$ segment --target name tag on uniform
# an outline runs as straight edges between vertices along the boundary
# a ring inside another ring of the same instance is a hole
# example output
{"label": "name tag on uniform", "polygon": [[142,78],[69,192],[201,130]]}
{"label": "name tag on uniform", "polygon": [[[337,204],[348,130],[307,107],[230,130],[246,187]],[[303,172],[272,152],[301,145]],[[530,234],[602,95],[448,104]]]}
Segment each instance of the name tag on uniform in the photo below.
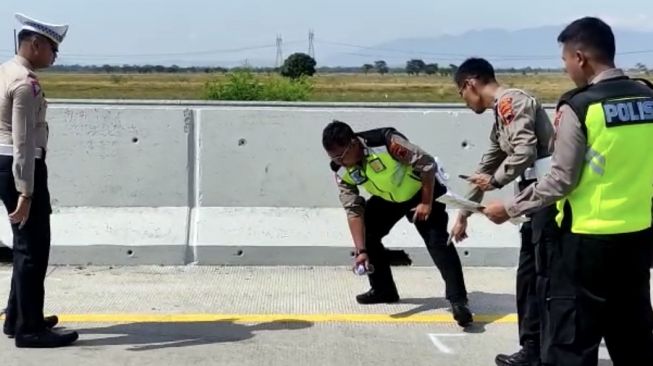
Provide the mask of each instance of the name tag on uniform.
{"label": "name tag on uniform", "polygon": [[359,185],[360,184],[364,183],[367,179],[367,178],[362,171],[362,170],[357,168],[349,172],[350,177],[351,177],[355,184]]}
{"label": "name tag on uniform", "polygon": [[653,123],[653,98],[640,98],[638,99],[624,100],[605,102],[603,104],[603,108],[607,127],[618,126],[628,124],[649,123]]}
{"label": "name tag on uniform", "polygon": [[369,166],[373,169],[374,172],[378,173],[386,169],[385,165],[382,162],[379,158],[374,158],[368,162]]}

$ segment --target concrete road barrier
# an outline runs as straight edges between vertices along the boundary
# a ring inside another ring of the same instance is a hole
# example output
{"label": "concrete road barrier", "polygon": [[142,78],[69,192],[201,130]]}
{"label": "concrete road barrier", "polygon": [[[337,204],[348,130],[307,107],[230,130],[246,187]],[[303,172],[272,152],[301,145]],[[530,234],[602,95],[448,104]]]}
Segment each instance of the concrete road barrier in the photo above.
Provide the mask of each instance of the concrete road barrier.
{"label": "concrete road barrier", "polygon": [[[450,189],[463,193],[467,185],[456,176],[471,173],[489,143],[488,136],[493,120],[492,113],[478,116],[459,105],[417,104],[301,103],[236,103],[137,101],[52,100],[48,113],[51,141],[48,156],[50,184],[54,214],[52,220],[52,262],[62,264],[143,264],[336,265],[349,262],[351,244],[344,211],[340,208],[334,179],[321,145],[321,130],[332,119],[345,120],[357,130],[393,125],[409,138],[439,158],[450,175]],[[495,226],[481,216],[471,218],[469,240],[457,246],[465,265],[511,266],[516,264],[519,244],[518,226],[510,224]],[[421,239],[412,225],[404,220],[397,225],[384,242],[386,246],[404,248],[411,254],[415,265],[432,265]],[[0,227],[0,241],[11,244],[11,231],[8,223],[4,221]],[[511,186],[488,195],[488,199],[510,197],[515,189]]]}

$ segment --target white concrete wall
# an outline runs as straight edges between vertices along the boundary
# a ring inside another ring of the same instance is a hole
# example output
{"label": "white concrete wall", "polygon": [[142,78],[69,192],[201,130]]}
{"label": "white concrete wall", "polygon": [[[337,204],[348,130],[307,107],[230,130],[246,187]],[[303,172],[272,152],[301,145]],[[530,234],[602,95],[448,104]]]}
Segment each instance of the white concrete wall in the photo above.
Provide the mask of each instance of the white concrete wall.
{"label": "white concrete wall", "polygon": [[[337,192],[327,157],[321,146],[321,130],[334,118],[350,123],[357,130],[388,126],[396,127],[411,140],[440,158],[451,176],[450,189],[462,193],[467,187],[456,175],[472,172],[486,147],[493,118],[491,113],[479,116],[457,105],[404,105],[248,103],[206,103],[66,101],[51,101],[48,113],[51,140],[48,156],[51,193],[55,210],[53,218],[53,261],[59,263],[167,263],[326,264],[347,260],[351,244],[344,214],[337,198]],[[515,262],[519,239],[516,225],[508,224],[498,227],[479,217],[472,220],[469,239],[458,247],[468,265],[510,265]],[[408,248],[417,263],[431,263],[424,255],[422,240],[409,222],[401,221],[384,242],[387,246]],[[10,226],[4,221],[0,233],[3,242],[11,243]],[[489,197],[506,198],[513,194],[512,186]]]}

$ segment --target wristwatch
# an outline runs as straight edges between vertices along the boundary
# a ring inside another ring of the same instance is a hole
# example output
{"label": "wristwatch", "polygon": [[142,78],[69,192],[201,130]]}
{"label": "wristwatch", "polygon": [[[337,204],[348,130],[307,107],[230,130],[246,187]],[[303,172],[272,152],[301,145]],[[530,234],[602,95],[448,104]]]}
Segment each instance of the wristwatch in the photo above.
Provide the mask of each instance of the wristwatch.
{"label": "wristwatch", "polygon": [[357,249],[355,253],[356,253],[356,256],[363,254],[367,254],[367,250],[365,249]]}

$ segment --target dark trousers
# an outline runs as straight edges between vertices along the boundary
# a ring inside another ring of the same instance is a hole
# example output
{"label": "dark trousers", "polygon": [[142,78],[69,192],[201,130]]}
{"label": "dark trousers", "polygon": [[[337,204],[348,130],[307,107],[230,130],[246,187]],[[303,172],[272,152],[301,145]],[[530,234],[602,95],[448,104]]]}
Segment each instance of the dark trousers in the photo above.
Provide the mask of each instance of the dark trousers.
{"label": "dark trousers", "polygon": [[631,365],[653,365],[653,311],[651,307],[650,286],[651,248],[653,244],[653,231],[649,229],[641,232],[613,235],[581,235],[561,230],[554,240],[547,240],[548,250],[549,275],[544,287],[543,301],[544,305],[542,356],[544,364],[569,366],[582,365],[597,365],[600,341],[604,339],[614,366]]}
{"label": "dark trousers", "polygon": [[527,340],[539,345],[541,329],[541,307],[537,288],[538,276],[545,276],[545,269],[542,264],[538,263],[545,245],[543,236],[548,234],[544,228],[556,225],[555,218],[557,211],[554,205],[545,207],[528,216],[532,220],[523,224],[521,230],[521,243],[516,282],[516,296],[520,345],[524,345]]}
{"label": "dark trousers", "polygon": [[535,250],[536,245],[533,241],[533,233],[531,221],[523,224],[521,231],[521,244],[516,279],[516,300],[518,319],[518,324],[520,345],[524,345],[525,341],[532,341],[539,345],[540,331],[540,318],[536,288],[536,282],[537,282]]}
{"label": "dark trousers", "polygon": [[[369,275],[370,286],[377,291],[387,293],[396,293],[397,291],[388,261],[384,254],[385,249],[381,240],[388,234],[393,226],[403,217],[412,218],[413,213],[411,209],[415,208],[421,201],[421,192],[409,201],[401,203],[390,202],[373,195],[367,202],[365,210],[365,230],[366,246],[370,261],[375,268],[374,273]],[[415,226],[425,243],[432,260],[437,267],[446,285],[446,298],[451,302],[467,301],[467,293],[464,281],[461,262],[454,245],[447,245],[448,237],[447,227],[448,221],[448,215],[443,204],[434,201],[431,214],[426,221],[415,221]]]}
{"label": "dark trousers", "polygon": [[[43,330],[44,282],[48,265],[50,246],[50,216],[51,212],[50,197],[47,185],[47,168],[43,159],[36,159],[34,181],[34,189],[29,217],[24,227],[19,230],[19,224],[12,224],[13,238],[13,273],[9,298],[6,313],[5,327],[14,328],[17,334],[33,333]],[[19,195],[15,186],[12,170],[12,157],[0,156],[0,198],[10,214],[15,210]]]}

